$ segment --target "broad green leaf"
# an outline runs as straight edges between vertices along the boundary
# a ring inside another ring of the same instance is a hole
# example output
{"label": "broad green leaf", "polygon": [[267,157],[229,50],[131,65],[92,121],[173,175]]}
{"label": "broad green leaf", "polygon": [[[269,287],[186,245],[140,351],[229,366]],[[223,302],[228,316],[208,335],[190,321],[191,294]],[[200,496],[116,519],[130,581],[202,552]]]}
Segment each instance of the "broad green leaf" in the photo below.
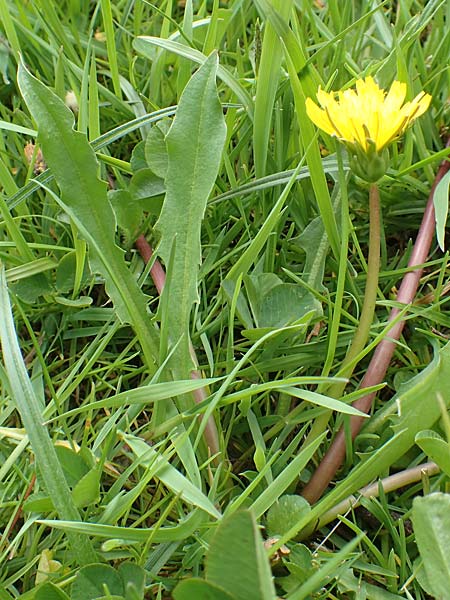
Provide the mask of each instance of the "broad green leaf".
{"label": "broad green leaf", "polygon": [[135,563],[128,561],[120,563],[118,570],[124,584],[125,594],[125,600],[136,600],[134,599],[142,600],[144,599],[145,589],[146,572],[142,567]]}
{"label": "broad green leaf", "polygon": [[239,511],[225,518],[219,526],[212,540],[206,559],[206,580],[222,588],[236,598],[248,600],[275,600],[276,596],[270,567],[260,532],[255,520],[250,511]]}
{"label": "broad green leaf", "polygon": [[43,492],[37,492],[30,495],[24,502],[23,506],[24,510],[28,512],[45,513],[52,512],[54,508],[53,504],[49,496]]}
{"label": "broad green leaf", "polygon": [[298,495],[283,495],[272,505],[268,512],[266,522],[267,532],[269,536],[281,535],[290,529],[293,523],[297,522],[301,516],[310,512],[311,508],[307,500]]}
{"label": "broad green leaf", "polygon": [[123,438],[136,456],[139,463],[148,468],[152,469],[155,475],[159,479],[170,489],[175,493],[180,495],[185,501],[203,510],[217,519],[221,517],[220,512],[216,509],[214,505],[202,492],[199,488],[194,485],[174,467],[169,462],[165,456],[157,452],[144,441],[134,436],[124,434]]}
{"label": "broad green leaf", "polygon": [[43,276],[33,276],[29,278],[21,279],[16,283],[12,287],[13,292],[22,300],[26,303],[29,304],[36,302],[39,297],[45,294],[51,294],[53,291],[49,281]]}
{"label": "broad green leaf", "polygon": [[[56,272],[56,282],[55,280],[56,287],[59,293],[67,293],[73,290],[77,272],[77,253],[74,249],[74,251],[66,253],[59,262]],[[89,277],[89,270],[85,264],[82,276],[82,286],[86,283]]]}
{"label": "broad green leaf", "polygon": [[155,197],[165,193],[165,189],[164,180],[159,177],[149,168],[144,168],[135,172],[130,181],[129,190],[130,194],[137,200],[143,200]]}
{"label": "broad green leaf", "polygon": [[444,251],[445,234],[448,214],[449,195],[450,177],[450,170],[444,176],[438,184],[435,189],[433,197],[434,209],[435,209],[436,231],[437,240],[442,251]]}
{"label": "broad green leaf", "polygon": [[107,591],[113,595],[123,596],[124,592],[124,587],[122,579],[115,569],[107,565],[99,564],[91,564],[80,569],[76,575],[71,590],[71,600],[93,600],[105,596]]}
{"label": "broad green leaf", "polygon": [[143,220],[143,210],[140,202],[134,198],[128,189],[121,189],[108,192],[108,198],[114,211],[117,224],[120,230],[124,235],[129,243],[133,243],[136,239],[140,232],[140,228]]}
{"label": "broad green leaf", "polygon": [[450,444],[443,439],[439,434],[431,430],[426,430],[418,433],[415,438],[415,442],[431,460],[435,462],[440,468],[444,472],[450,477]]}
{"label": "broad green leaf", "polygon": [[130,166],[133,173],[134,173],[141,169],[146,168],[149,166],[147,163],[145,155],[145,140],[137,143],[134,147],[132,151],[130,162]]}
{"label": "broad green leaf", "polygon": [[55,448],[56,454],[64,472],[65,477],[69,486],[73,486],[90,471],[90,467],[83,458],[80,453],[65,445],[58,444]]}
{"label": "broad green leaf", "polygon": [[72,495],[75,505],[80,508],[95,503],[100,498],[100,485],[101,471],[97,468],[95,468],[90,470],[87,474],[82,477],[74,487],[72,491]]}
{"label": "broad green leaf", "polygon": [[[43,423],[42,403],[31,383],[23,360],[16,333],[6,281],[3,267],[0,272],[0,336],[4,362],[10,390],[33,450],[43,483],[60,518],[66,520],[80,520],[80,514],[75,506],[61,466],[46,427]],[[95,553],[87,537],[83,535],[69,534],[68,537],[73,553],[81,566],[95,560]]]}
{"label": "broad green leaf", "polygon": [[21,62],[18,73],[18,81],[21,92],[30,111],[38,126],[40,144],[47,163],[54,175],[61,190],[61,198],[55,196],[56,200],[73,220],[82,236],[89,242],[91,267],[104,277],[107,291],[112,299],[118,316],[121,320],[132,324],[138,337],[149,369],[153,370],[158,357],[158,335],[149,322],[145,297],[125,263],[123,253],[115,243],[115,233],[116,225],[113,211],[107,197],[107,185],[98,176],[98,165],[94,152],[85,135],[74,130],[73,114],[57,96],[28,72]]}
{"label": "broad green leaf", "polygon": [[167,174],[168,162],[167,150],[165,138],[169,128],[169,123],[166,121],[161,121],[160,123],[152,127],[149,132],[145,141],[145,157],[148,167],[159,177],[165,179]]}
{"label": "broad green leaf", "polygon": [[[248,301],[258,328],[278,328],[295,322],[306,314],[317,308],[319,304],[311,293],[294,284],[284,283],[279,277],[272,273],[261,273],[257,275],[245,276],[244,281]],[[225,290],[227,281],[222,284]]]}
{"label": "broad green leaf", "polygon": [[221,588],[210,582],[197,578],[192,578],[183,581],[178,584],[173,593],[174,600],[237,600],[236,596],[230,594]]}
{"label": "broad green leaf", "polygon": [[44,548],[41,553],[39,559],[36,576],[35,580],[37,585],[46,581],[50,577],[54,574],[62,571],[62,564],[58,561],[53,558],[54,553],[51,549]]}
{"label": "broad green leaf", "polygon": [[317,217],[310,222],[302,232],[297,239],[297,243],[302,247],[306,255],[305,265],[303,270],[304,276],[309,286],[315,290],[320,291],[326,290],[323,284],[323,279],[326,257],[328,250],[328,240],[325,234],[324,226],[321,218]]}
{"label": "broad green leaf", "polygon": [[168,164],[166,180],[166,198],[156,227],[162,236],[157,252],[164,259],[168,273],[163,299],[167,317],[163,322],[170,340],[178,345],[173,354],[172,364],[178,364],[177,372],[188,378],[192,363],[190,355],[189,342],[190,315],[193,304],[198,300],[197,285],[199,266],[201,259],[201,226],[207,202],[217,176],[226,135],[226,128],[221,105],[217,95],[216,80],[218,61],[217,54],[212,54],[190,80],[181,96],[175,118],[166,137]]}
{"label": "broad green leaf", "polygon": [[294,284],[282,283],[269,291],[261,300],[259,314],[259,327],[281,327],[295,322],[306,314],[316,311],[320,305],[311,293]]}
{"label": "broad green leaf", "polygon": [[448,596],[450,588],[450,494],[434,493],[421,498],[415,498],[413,503],[412,520],[417,543],[423,562],[429,586],[433,591],[433,596],[438,600],[445,600]]}

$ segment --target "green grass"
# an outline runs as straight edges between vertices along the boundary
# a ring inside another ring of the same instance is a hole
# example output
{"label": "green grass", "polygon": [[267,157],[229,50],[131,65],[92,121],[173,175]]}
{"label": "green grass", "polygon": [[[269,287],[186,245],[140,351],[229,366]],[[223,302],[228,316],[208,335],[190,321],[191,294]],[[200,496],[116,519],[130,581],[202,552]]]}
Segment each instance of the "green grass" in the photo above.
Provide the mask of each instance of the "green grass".
{"label": "green grass", "polygon": [[[376,399],[372,417],[354,443],[348,439],[345,464],[310,513],[301,499],[280,515],[278,528],[266,527],[281,510],[280,496],[300,494],[350,411],[376,345],[389,335],[388,321],[439,164],[447,155],[450,35],[448,2],[437,0],[324,2],[260,0],[197,1],[97,0],[0,0],[0,259],[2,264],[0,326],[3,357],[0,367],[0,599],[124,597],[128,600],[143,598],[233,598],[233,573],[259,583],[270,580],[260,538],[275,536],[271,562],[275,593],[281,598],[430,598],[411,518],[414,497],[438,491],[449,493],[448,424],[448,258],[434,240],[420,281],[416,302],[404,310],[406,325]],[[335,140],[319,133],[307,118],[303,101],[319,88],[338,89],[370,74],[385,88],[396,78],[407,82],[409,99],[424,89],[433,96],[431,107],[392,149],[390,172],[380,183],[382,210],[381,264],[376,312],[368,342],[341,397],[329,397],[358,321],[367,273],[368,186],[351,174],[345,153],[337,155]],[[154,258],[145,266],[134,244],[141,234],[157,249],[167,277],[161,298],[152,279]],[[372,486],[370,496],[338,519],[334,507],[361,488],[389,477],[389,492]],[[35,148],[30,165],[23,152],[29,141],[41,145],[49,170]],[[441,467],[421,476],[415,466],[432,459]],[[63,105],[69,91],[77,98],[73,116]],[[225,539],[237,539],[236,545],[227,557]],[[194,368],[206,381],[190,380]],[[267,583],[263,597],[276,597]],[[251,509],[257,525],[240,509]],[[195,578],[174,592],[180,580]],[[106,585],[89,588],[88,580]]]}

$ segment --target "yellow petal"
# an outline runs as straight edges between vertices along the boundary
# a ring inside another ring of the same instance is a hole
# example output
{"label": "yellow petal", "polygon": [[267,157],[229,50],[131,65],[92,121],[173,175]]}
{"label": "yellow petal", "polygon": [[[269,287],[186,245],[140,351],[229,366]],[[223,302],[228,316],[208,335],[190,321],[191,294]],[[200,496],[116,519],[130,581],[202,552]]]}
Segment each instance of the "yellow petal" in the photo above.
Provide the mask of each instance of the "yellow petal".
{"label": "yellow petal", "polygon": [[326,112],[318,107],[315,103],[311,98],[307,98],[305,103],[307,114],[313,123],[320,129],[331,135],[335,134],[334,129],[329,120]]}
{"label": "yellow petal", "polygon": [[377,140],[377,146],[376,144],[377,152],[381,150],[390,143],[401,134],[404,130],[406,126],[407,122],[407,117],[400,111],[393,115],[390,115],[389,119],[385,119],[384,123]]}
{"label": "yellow petal", "polygon": [[392,112],[398,111],[404,101],[406,94],[407,89],[406,84],[398,81],[394,81],[384,101],[383,112],[386,114]]}
{"label": "yellow petal", "polygon": [[367,76],[364,80],[356,80],[356,87],[358,94],[361,98],[364,101],[368,99],[372,102],[377,104],[383,102],[384,96],[384,91],[381,89],[379,87],[371,76]]}
{"label": "yellow petal", "polygon": [[413,106],[417,106],[417,111],[415,109],[413,118],[415,119],[422,115],[428,109],[431,102],[431,95],[422,92],[413,99],[411,103]]}
{"label": "yellow petal", "polygon": [[326,108],[330,103],[335,102],[334,94],[326,92],[319,87],[319,89],[317,93],[317,97],[319,104],[323,107],[321,108]]}
{"label": "yellow petal", "polygon": [[353,124],[352,124],[348,114],[338,102],[334,101],[326,107],[327,115],[338,137],[345,140],[354,141],[354,137]]}

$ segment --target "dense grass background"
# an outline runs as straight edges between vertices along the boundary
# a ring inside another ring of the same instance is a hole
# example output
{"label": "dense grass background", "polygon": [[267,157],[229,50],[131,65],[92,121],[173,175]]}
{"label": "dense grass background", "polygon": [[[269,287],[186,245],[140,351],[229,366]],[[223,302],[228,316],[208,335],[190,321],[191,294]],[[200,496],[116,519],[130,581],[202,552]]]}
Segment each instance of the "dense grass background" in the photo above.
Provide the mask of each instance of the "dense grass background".
{"label": "dense grass background", "polygon": [[[145,579],[145,598],[169,598],[181,578],[204,575],[204,557],[221,516],[250,506],[265,537],[284,534],[285,551],[271,559],[277,595],[286,598],[428,598],[411,521],[412,498],[434,491],[449,492],[445,414],[450,398],[445,382],[448,365],[448,257],[434,243],[421,280],[417,301],[404,313],[408,321],[374,408],[377,415],[348,450],[346,462],[329,491],[309,514],[301,500],[280,510],[279,496],[299,493],[320,461],[357,391],[374,346],[368,346],[339,402],[326,397],[357,323],[365,282],[368,223],[367,186],[349,172],[345,154],[336,152],[335,140],[318,134],[304,113],[304,100],[319,88],[338,89],[370,74],[385,88],[395,79],[407,82],[409,99],[424,89],[434,97],[430,109],[392,150],[391,170],[380,184],[383,216],[382,257],[377,309],[370,344],[387,335],[386,325],[447,139],[449,106],[450,6],[445,0],[320,2],[279,0],[179,1],[111,0],[0,0],[0,127],[0,257],[6,272],[2,280],[0,325],[2,340],[0,449],[1,555],[0,598],[50,598],[50,587],[39,590],[48,575],[54,597],[101,597],[83,587],[80,566],[103,561],[93,580],[109,579],[111,594],[119,571],[125,581]],[[428,452],[414,442],[414,434],[432,427],[443,436],[442,468],[388,494],[375,487],[359,508],[311,533],[314,525],[338,502],[368,483],[426,462]],[[159,253],[170,285],[162,300],[134,244],[142,233],[154,248],[164,233]],[[412,412],[398,415],[398,431],[409,426],[412,437],[394,453],[387,442],[392,433],[384,406],[397,413],[394,396],[400,390]],[[206,401],[195,408],[190,380],[189,335],[208,388],[199,392]],[[211,456],[202,437],[199,413],[211,411],[218,431],[219,452]],[[180,99],[194,71],[218,49],[217,89],[223,111],[217,109],[214,56],[202,67],[199,86],[182,109]],[[248,524],[240,570],[250,572],[261,540]],[[178,138],[173,128],[168,157],[164,139],[180,101]],[[52,93],[71,107],[79,137],[71,132],[69,117]],[[155,231],[166,189],[173,201]],[[98,166],[88,148],[87,139],[97,154]],[[21,55],[23,63],[18,89],[17,75]],[[414,378],[411,392],[401,386]],[[369,468],[357,466],[372,456]]]}

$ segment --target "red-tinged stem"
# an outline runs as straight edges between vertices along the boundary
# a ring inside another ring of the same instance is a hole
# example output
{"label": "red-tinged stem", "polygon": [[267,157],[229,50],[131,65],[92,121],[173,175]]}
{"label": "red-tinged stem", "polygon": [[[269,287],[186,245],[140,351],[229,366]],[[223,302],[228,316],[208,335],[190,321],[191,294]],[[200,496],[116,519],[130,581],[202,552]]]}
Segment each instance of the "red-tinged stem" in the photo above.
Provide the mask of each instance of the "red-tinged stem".
{"label": "red-tinged stem", "polygon": [[[450,167],[450,162],[447,158],[441,164],[433,184],[419,231],[408,264],[409,268],[418,268],[405,274],[397,295],[397,302],[407,305],[412,303],[417,290],[423,269],[419,266],[425,263],[430,249],[435,229],[435,216],[433,198],[436,187]],[[321,496],[337,472],[345,457],[346,446],[344,429],[341,428],[302,494],[311,503],[316,502]],[[392,326],[387,337],[382,340],[376,348],[360,387],[363,388],[378,385],[383,380],[392,357],[396,346],[395,342],[399,339],[404,327],[405,321],[401,320]],[[354,407],[368,415],[376,396],[375,392],[362,397],[353,403]],[[350,431],[353,440],[366,420],[362,417],[350,417]],[[395,308],[390,312],[389,321],[393,321],[399,314],[399,309]],[[450,139],[446,145],[450,145]]]}
{"label": "red-tinged stem", "polygon": [[[160,262],[156,259],[150,270],[150,274],[157,290],[159,295],[161,295],[166,279],[166,274]],[[145,235],[140,235],[135,242],[135,245],[141,256],[145,264],[149,263],[153,255],[153,251],[151,247],[144,236]]]}
{"label": "red-tinged stem", "polygon": [[[216,424],[212,415],[208,420],[204,433],[205,441],[209,449],[211,455],[218,455],[220,451],[219,439]],[[150,275],[160,296],[166,280],[166,274],[160,262],[156,258],[150,270]],[[134,243],[141,256],[146,265],[152,259],[153,251],[144,235],[140,235]],[[209,395],[209,390],[205,387],[193,391],[192,394],[195,402],[198,404],[204,401]],[[203,374],[197,369],[191,372],[191,379],[201,379]],[[191,344],[190,349],[192,359],[197,366],[198,362],[195,352]]]}

